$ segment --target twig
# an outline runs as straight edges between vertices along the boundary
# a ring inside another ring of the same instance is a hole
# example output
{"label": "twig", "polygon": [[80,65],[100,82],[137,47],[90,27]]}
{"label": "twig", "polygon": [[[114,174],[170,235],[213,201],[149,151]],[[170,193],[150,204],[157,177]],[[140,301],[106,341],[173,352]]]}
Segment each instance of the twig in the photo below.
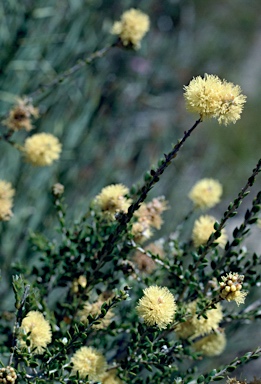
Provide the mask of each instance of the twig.
{"label": "twig", "polygon": [[[226,223],[229,218],[234,216],[237,212],[236,211],[242,201],[248,194],[247,190],[254,184],[255,178],[260,171],[261,167],[261,158],[253,170],[251,175],[248,179],[247,182],[238,195],[234,202],[229,205],[224,215],[219,224],[215,227],[215,231],[211,235],[208,240],[206,244],[199,252],[200,256],[198,260],[195,264],[193,268],[190,272],[190,277],[194,275],[198,269],[198,268],[209,251],[212,245],[220,236],[221,231],[225,226]],[[179,301],[183,299],[184,296],[189,285],[189,280],[185,285],[182,292],[179,297]]]}
{"label": "twig", "polygon": [[95,59],[103,57],[112,47],[120,46],[118,42],[116,42],[105,47],[91,54],[91,55],[84,59],[80,59],[74,66],[64,71],[51,81],[45,84],[40,85],[37,89],[28,95],[28,97],[34,98],[38,96],[43,93],[46,89],[54,87],[61,83],[67,78],[78,71],[85,66],[86,66],[92,63]]}
{"label": "twig", "polygon": [[22,298],[19,304],[19,307],[16,314],[16,318],[13,332],[12,347],[12,352],[9,358],[9,362],[8,365],[11,365],[13,360],[14,355],[17,344],[17,332],[21,325],[22,320],[23,316],[22,317],[23,309],[24,305],[30,289],[30,285],[26,285],[24,291]]}
{"label": "twig", "polygon": [[119,215],[118,222],[119,222],[113,234],[111,234],[100,251],[98,252],[97,256],[100,261],[93,272],[93,274],[103,266],[103,262],[106,257],[111,254],[115,246],[118,242],[121,235],[127,230],[127,225],[133,217],[135,211],[138,210],[141,204],[146,198],[148,193],[159,180],[161,176],[169,165],[170,165],[172,160],[176,157],[179,151],[185,142],[190,136],[197,126],[202,122],[200,117],[188,131],[185,131],[183,137],[174,147],[168,154],[164,154],[165,159],[164,159],[159,167],[155,170],[151,170],[150,173],[151,178],[145,182],[144,186],[141,188],[139,197],[131,204],[126,214]]}

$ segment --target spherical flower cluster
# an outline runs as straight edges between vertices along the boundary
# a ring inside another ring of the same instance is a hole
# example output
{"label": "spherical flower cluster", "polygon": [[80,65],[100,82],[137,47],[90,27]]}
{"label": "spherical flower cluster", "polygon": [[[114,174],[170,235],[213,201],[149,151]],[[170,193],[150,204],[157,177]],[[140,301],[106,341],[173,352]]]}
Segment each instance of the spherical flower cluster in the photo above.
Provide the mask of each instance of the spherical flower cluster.
{"label": "spherical flower cluster", "polygon": [[116,374],[115,370],[111,370],[107,372],[106,373],[103,377],[101,381],[102,384],[122,384],[122,382],[116,375]]}
{"label": "spherical flower cluster", "polygon": [[131,232],[136,242],[141,243],[147,240],[151,237],[153,233],[151,228],[160,229],[163,222],[161,215],[164,211],[168,209],[167,203],[163,195],[162,197],[155,198],[150,202],[146,204],[146,203],[141,204],[140,208],[135,212],[134,217],[138,220],[133,224]]}
{"label": "spherical flower cluster", "polygon": [[0,383],[10,384],[14,384],[17,378],[17,375],[13,367],[9,366],[1,368],[0,369]]}
{"label": "spherical flower cluster", "polygon": [[163,223],[162,217],[161,216],[164,211],[168,209],[167,202],[164,196],[159,196],[161,197],[155,198],[150,202],[146,204],[145,203],[141,204],[140,208],[136,211],[134,215],[139,219],[142,219],[147,222],[149,226],[158,229],[160,229]]}
{"label": "spherical flower cluster", "polygon": [[96,381],[100,381],[104,375],[107,367],[106,361],[104,357],[99,351],[94,348],[84,346],[75,352],[70,361],[73,363],[73,373],[78,373],[80,378],[84,379],[87,375],[90,380]]}
{"label": "spherical flower cluster", "polygon": [[121,184],[113,184],[115,185],[110,185],[102,189],[99,195],[97,195],[94,201],[95,205],[103,212],[106,217],[111,219],[115,219],[115,214],[122,212],[126,213],[132,201],[132,200],[125,197],[129,192],[129,189],[125,186]]}
{"label": "spherical flower cluster", "polygon": [[170,291],[165,287],[152,286],[143,290],[144,295],[139,301],[138,305],[136,308],[139,315],[143,318],[146,325],[150,326],[157,325],[160,329],[164,329],[169,324],[173,321],[176,310],[176,305],[174,297]]}
{"label": "spherical flower cluster", "polygon": [[83,275],[82,275],[77,278],[73,280],[71,290],[72,288],[72,292],[76,294],[77,293],[79,292],[80,287],[84,289],[85,287],[86,289],[87,284],[87,280],[85,276]]}
{"label": "spherical flower cluster", "polygon": [[205,74],[204,78],[199,76],[193,79],[189,84],[190,85],[184,87],[184,95],[186,102],[187,109],[192,112],[200,114],[201,119],[208,118],[216,118],[220,124],[224,124],[235,123],[240,117],[247,97],[241,94],[241,89],[239,86],[221,79],[214,75]]}
{"label": "spherical flower cluster", "polygon": [[[102,300],[98,300],[97,302],[90,304],[92,303],[87,302],[85,303],[83,309],[79,311],[78,316],[80,317],[80,321],[84,323],[88,322],[87,321],[87,316],[91,315],[95,317],[101,314],[101,310],[102,304],[106,301]],[[103,317],[98,320],[99,324],[94,324],[93,327],[95,329],[103,329],[107,328],[110,324],[114,315],[113,311],[109,310],[104,317]]]}
{"label": "spherical flower cluster", "polygon": [[[145,253],[144,253],[140,251],[136,251],[133,260],[136,265],[141,272],[150,273],[156,268],[156,264],[154,260]],[[153,254],[157,255],[162,258],[164,256],[164,252],[162,247],[158,244],[154,243],[150,244],[144,248],[145,251],[149,251]]]}
{"label": "spherical flower cluster", "polygon": [[37,311],[30,311],[22,321],[20,331],[20,345],[23,349],[27,345],[25,341],[22,337],[23,335],[27,335],[27,338],[30,342],[30,350],[34,349],[34,353],[42,354],[44,351],[44,349],[51,341],[52,336],[51,327],[48,321],[44,318],[43,314]]}
{"label": "spherical flower cluster", "polygon": [[179,323],[175,329],[178,336],[183,339],[191,338],[192,340],[199,336],[203,336],[217,330],[219,326],[219,324],[223,317],[221,304],[216,304],[216,309],[210,309],[206,311],[207,320],[202,316],[198,317],[196,312],[197,308],[197,303],[198,302],[194,301],[188,304],[187,313],[189,317],[187,321]]}
{"label": "spherical flower cluster", "polygon": [[230,301],[236,301],[237,305],[244,303],[247,293],[246,291],[242,291],[242,286],[244,278],[244,275],[240,275],[237,273],[230,272],[225,276],[221,276],[222,282],[218,283],[220,284],[220,297],[225,300]]}
{"label": "spherical flower cluster", "polygon": [[15,191],[12,187],[11,183],[7,182],[3,180],[0,180],[0,221],[9,221],[12,216],[13,196],[14,198]]}
{"label": "spherical flower cluster", "polygon": [[[192,238],[194,246],[197,247],[201,245],[205,245],[207,242],[210,236],[214,231],[214,224],[217,220],[213,217],[208,215],[202,215],[195,221],[194,226],[192,232]],[[224,247],[227,241],[227,237],[226,232],[224,229],[221,232],[221,236],[217,239],[214,241],[218,243],[221,248],[225,248]]]}
{"label": "spherical flower cluster", "polygon": [[24,98],[19,98],[17,101],[17,105],[16,105],[10,110],[9,115],[7,119],[3,121],[3,124],[7,126],[10,129],[15,131],[19,130],[24,129],[27,131],[29,131],[34,128],[31,122],[31,117],[38,118],[39,114],[38,108],[33,107],[33,106],[31,101],[32,100],[26,97]]}
{"label": "spherical flower cluster", "polygon": [[198,352],[200,352],[204,355],[210,357],[217,356],[221,354],[225,349],[226,345],[226,338],[224,332],[217,331],[214,333],[212,333],[202,338],[193,344],[193,348]]}
{"label": "spherical flower cluster", "polygon": [[59,141],[56,137],[51,134],[47,133],[40,133],[32,136],[26,139],[22,150],[24,154],[26,160],[30,163],[35,166],[47,166],[51,165],[54,161],[59,159],[62,147]]}
{"label": "spherical flower cluster", "polygon": [[148,32],[150,23],[149,21],[149,17],[145,14],[139,10],[132,8],[121,15],[121,20],[114,23],[112,29],[112,34],[118,35],[121,41],[124,46],[130,46],[136,49],[140,48],[140,43],[145,34]]}
{"label": "spherical flower cluster", "polygon": [[189,193],[189,197],[197,208],[205,209],[214,207],[217,203],[219,203],[222,193],[222,185],[216,180],[208,178],[204,178],[196,183],[193,187]]}

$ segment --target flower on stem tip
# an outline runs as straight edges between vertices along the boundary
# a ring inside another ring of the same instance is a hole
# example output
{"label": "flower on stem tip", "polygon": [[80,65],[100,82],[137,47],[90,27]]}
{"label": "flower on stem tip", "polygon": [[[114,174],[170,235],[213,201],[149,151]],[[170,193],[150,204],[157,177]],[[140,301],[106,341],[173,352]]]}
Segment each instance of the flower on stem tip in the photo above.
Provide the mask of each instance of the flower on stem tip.
{"label": "flower on stem tip", "polygon": [[51,327],[48,321],[44,317],[42,313],[38,311],[30,311],[22,321],[21,325],[19,338],[21,347],[25,348],[27,344],[22,338],[23,335],[27,335],[27,338],[30,342],[30,348],[32,349],[36,348],[35,353],[42,354],[44,351],[44,349],[51,341],[52,336]]}
{"label": "flower on stem tip", "polygon": [[13,199],[15,192],[15,191],[12,187],[11,183],[7,182],[3,180],[0,180],[0,221],[8,221],[12,217],[13,213],[12,213]]}
{"label": "flower on stem tip", "polygon": [[220,202],[220,198],[222,194],[222,185],[216,180],[209,178],[204,178],[197,182],[193,187],[189,193],[189,197],[197,208],[205,209],[214,207],[216,204]]}
{"label": "flower on stem tip", "polygon": [[226,346],[226,337],[223,331],[219,329],[219,330],[204,337],[197,341],[193,344],[193,348],[198,352],[200,352],[205,356],[211,357],[215,356],[219,356],[224,350]]}
{"label": "flower on stem tip", "polygon": [[187,313],[189,317],[187,321],[179,323],[175,329],[175,331],[180,338],[185,339],[189,338],[194,339],[199,336],[203,336],[210,333],[214,330],[217,331],[219,324],[223,317],[221,305],[218,303],[215,308],[207,310],[206,313],[207,319],[202,316],[198,317],[197,312],[196,314],[197,308],[197,302],[196,300],[188,304]]}
{"label": "flower on stem tip", "polygon": [[150,23],[149,18],[146,14],[136,9],[132,8],[129,10],[124,12],[121,17],[121,20],[114,23],[112,28],[111,33],[118,35],[121,41],[124,46],[130,46],[136,49],[140,49],[140,43],[144,35],[148,32]]}
{"label": "flower on stem tip", "polygon": [[10,129],[14,131],[24,129],[27,131],[33,130],[33,126],[31,122],[31,117],[38,118],[39,114],[38,108],[33,107],[32,103],[30,98],[24,97],[25,98],[20,98],[17,100],[17,104],[10,110],[9,115],[7,119],[3,121],[3,124],[7,126]]}
{"label": "flower on stem tip", "polygon": [[229,272],[226,276],[221,276],[222,282],[219,283],[220,287],[220,297],[225,300],[230,301],[236,301],[237,305],[243,304],[245,302],[245,298],[247,294],[247,292],[246,291],[242,291],[242,286],[244,278],[244,275],[240,275],[237,273],[233,272]]}
{"label": "flower on stem tip", "polygon": [[[208,215],[202,215],[195,221],[194,226],[192,232],[192,238],[194,246],[197,247],[201,245],[205,245],[207,242],[210,236],[214,231],[214,224],[217,220],[213,217]],[[221,234],[221,236],[215,240],[216,244],[217,242],[221,248],[225,248],[224,247],[227,241],[227,237],[225,229],[222,229]]]}
{"label": "flower on stem tip", "polygon": [[103,188],[100,193],[95,197],[94,202],[97,207],[103,212],[106,217],[111,219],[115,219],[115,214],[122,212],[126,213],[132,201],[132,200],[125,197],[129,192],[129,189],[125,186],[121,184],[114,184]]}
{"label": "flower on stem tip", "polygon": [[157,325],[160,329],[164,329],[169,324],[173,321],[174,315],[176,311],[176,305],[174,297],[172,293],[165,287],[152,286],[143,290],[144,296],[140,299],[137,307],[136,308],[138,313],[143,319],[146,325],[150,326]]}
{"label": "flower on stem tip", "polygon": [[96,381],[100,381],[104,375],[107,367],[106,361],[104,357],[99,351],[94,348],[84,346],[75,352],[70,361],[73,363],[73,371],[74,373],[78,372],[80,378],[84,379],[87,375],[90,380]]}
{"label": "flower on stem tip", "polygon": [[246,96],[242,94],[240,86],[234,84],[218,78],[218,76],[205,74],[204,78],[198,76],[192,79],[188,86],[184,86],[184,95],[186,102],[187,109],[191,112],[199,114],[202,120],[206,118],[216,118],[220,124],[228,125],[230,123],[234,123],[239,119],[240,119],[243,108],[246,101]]}
{"label": "flower on stem tip", "polygon": [[59,141],[56,137],[51,134],[47,133],[40,133],[31,136],[25,140],[24,146],[22,149],[26,160],[30,163],[35,166],[47,166],[51,165],[54,161],[59,159],[62,147]]}

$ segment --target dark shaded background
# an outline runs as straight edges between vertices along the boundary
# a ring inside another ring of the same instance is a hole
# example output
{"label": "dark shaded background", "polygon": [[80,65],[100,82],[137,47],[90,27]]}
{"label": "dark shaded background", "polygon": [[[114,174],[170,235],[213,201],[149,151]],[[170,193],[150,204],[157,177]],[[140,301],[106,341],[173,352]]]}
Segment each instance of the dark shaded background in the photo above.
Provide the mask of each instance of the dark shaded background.
{"label": "dark shaded background", "polygon": [[[58,181],[65,185],[69,217],[75,218],[86,210],[89,202],[104,185],[121,182],[129,186],[141,180],[144,173],[166,151],[196,119],[185,111],[182,88],[194,76],[212,73],[240,85],[248,99],[242,118],[235,126],[220,126],[214,121],[204,122],[182,150],[178,157],[152,192],[150,197],[164,194],[170,203],[171,210],[166,213],[163,233],[170,233],[191,207],[186,196],[191,187],[200,177],[218,178],[224,187],[224,200],[213,212],[218,219],[229,202],[237,195],[260,156],[261,131],[260,127],[261,41],[261,0],[245,1],[241,0],[211,1],[145,0],[141,1],[101,0],[35,0],[31,1],[1,0],[0,5],[0,115],[5,116],[17,95],[30,94],[42,83],[50,81],[60,72],[74,65],[76,61],[112,42],[114,38],[109,32],[113,22],[119,18],[122,12],[131,7],[138,7],[151,17],[151,28],[139,51],[125,51],[115,48],[105,57],[78,72],[56,88],[42,94],[33,102],[40,107],[41,115],[33,132],[50,132],[59,137],[64,146],[61,160],[51,167],[35,168],[22,162],[19,154],[5,143],[0,142],[0,178],[11,181],[16,189],[14,216],[10,222],[1,224],[0,262],[2,267],[3,308],[10,306],[9,287],[12,261],[33,262],[35,255],[28,244],[28,231],[42,231],[53,237],[56,220],[50,197],[51,185]],[[207,363],[215,367],[219,361],[223,362],[256,346],[257,330],[261,327],[257,324],[235,335],[235,344],[229,346],[226,358],[215,359]],[[244,371],[244,376],[251,375],[259,364],[251,363]],[[13,137],[22,143],[27,134],[19,132]],[[254,189],[261,187],[258,180]]]}

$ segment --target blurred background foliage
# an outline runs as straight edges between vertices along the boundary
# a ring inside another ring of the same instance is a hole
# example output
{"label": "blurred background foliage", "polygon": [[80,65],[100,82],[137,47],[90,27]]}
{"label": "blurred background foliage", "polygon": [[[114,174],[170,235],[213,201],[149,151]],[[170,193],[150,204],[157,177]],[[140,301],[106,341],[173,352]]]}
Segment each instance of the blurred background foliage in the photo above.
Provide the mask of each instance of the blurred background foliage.
{"label": "blurred background foliage", "polygon": [[[1,223],[0,261],[3,275],[2,288],[4,299],[0,304],[7,309],[12,306],[10,300],[11,264],[16,261],[34,263],[35,254],[28,242],[29,230],[55,236],[56,219],[50,196],[51,185],[57,181],[64,184],[69,218],[75,218],[84,213],[90,200],[106,185],[120,182],[129,186],[142,180],[142,176],[182,135],[196,120],[185,111],[182,88],[194,76],[212,73],[240,85],[248,99],[242,118],[235,126],[220,126],[214,121],[206,121],[198,128],[149,197],[165,194],[171,208],[165,215],[165,226],[162,233],[169,234],[191,207],[186,196],[192,185],[201,177],[215,177],[224,185],[224,200],[214,212],[217,219],[242,187],[260,155],[261,132],[260,128],[261,62],[261,0],[242,1],[160,0],[58,0],[1,0],[0,6],[0,113],[3,118],[14,103],[15,97],[29,94],[64,70],[71,67],[79,60],[115,41],[110,32],[113,22],[120,18],[121,13],[131,7],[139,8],[150,16],[151,28],[139,51],[130,51],[114,48],[103,58],[97,60],[67,79],[62,84],[39,95],[33,102],[39,106],[41,114],[33,132],[49,132],[59,137],[63,145],[62,159],[51,167],[36,168],[24,163],[15,149],[1,141],[0,178],[12,182],[16,190],[14,216],[10,222]],[[19,132],[14,135],[15,141],[22,142],[27,134]]]}

